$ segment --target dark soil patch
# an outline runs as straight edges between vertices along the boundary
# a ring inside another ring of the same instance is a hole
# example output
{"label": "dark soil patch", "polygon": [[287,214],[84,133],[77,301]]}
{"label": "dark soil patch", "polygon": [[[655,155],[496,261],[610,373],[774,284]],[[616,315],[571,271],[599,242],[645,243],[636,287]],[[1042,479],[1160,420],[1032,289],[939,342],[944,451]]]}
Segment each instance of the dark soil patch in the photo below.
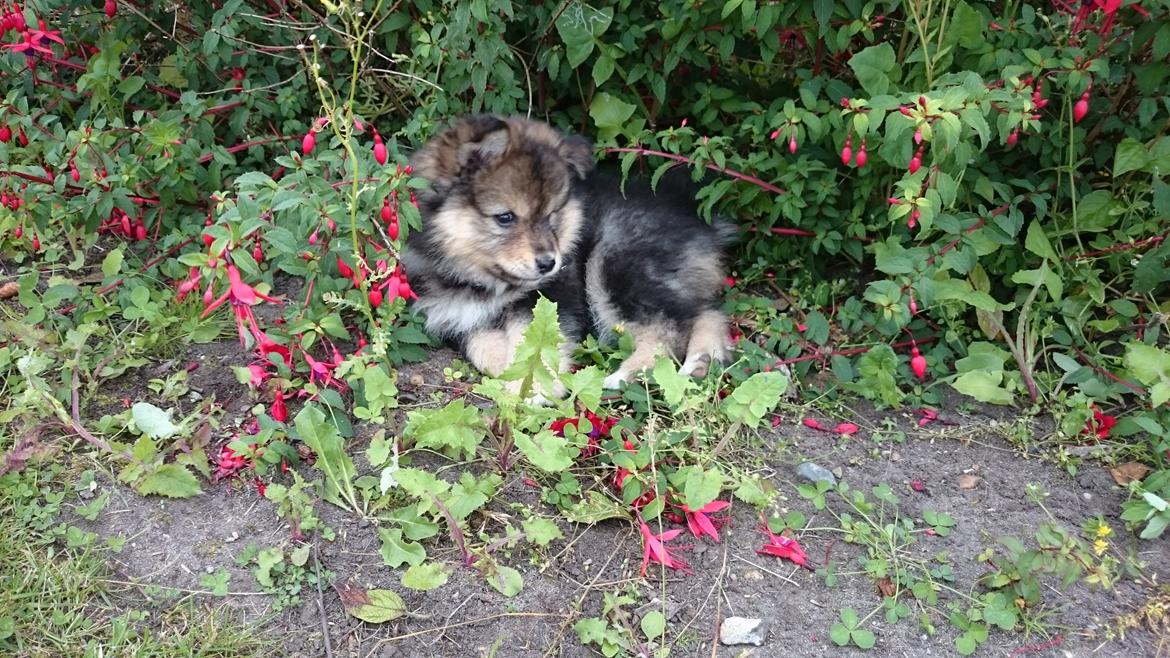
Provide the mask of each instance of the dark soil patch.
{"label": "dark soil patch", "polygon": [[[428,556],[455,566],[448,584],[430,593],[402,588],[399,573],[383,565],[376,528],[324,503],[318,512],[337,533],[336,542],[318,542],[320,563],[337,578],[368,588],[387,588],[401,593],[412,616],[375,627],[348,617],[332,589],[302,591],[303,605],[275,614],[250,572],[233,560],[249,543],[264,548],[289,541],[290,529],[249,484],[210,485],[204,495],[188,500],[145,499],[114,485],[110,504],[90,530],[129,538],[116,566],[127,579],[186,591],[202,591],[201,575],[224,568],[232,574],[228,602],[252,618],[272,615],[271,626],[290,639],[284,648],[289,656],[324,656],[323,627],[327,627],[333,656],[599,656],[579,642],[571,626],[580,618],[600,615],[603,592],[637,591],[641,611],[666,608],[673,656],[813,656],[863,653],[834,646],[827,633],[842,607],[853,607],[863,616],[882,602],[872,579],[857,573],[864,550],[827,531],[809,531],[800,540],[818,567],[830,560],[842,577],[832,588],[818,575],[754,552],[765,541],[753,510],[739,503],[719,545],[703,539],[684,554],[694,573],[652,571],[640,578],[641,544],[637,531],[628,523],[605,522],[589,527],[561,523],[565,537],[539,552],[522,545],[497,557],[524,574],[523,592],[509,600],[487,586],[478,572],[464,568],[446,533],[427,542]],[[923,536],[908,550],[913,557],[928,558],[944,552],[954,574],[949,586],[966,594],[989,568],[976,557],[1003,535],[1014,535],[1032,546],[1035,529],[1051,519],[1078,534],[1083,521],[1101,514],[1116,530],[1115,543],[1149,563],[1145,577],[1161,580],[1170,561],[1167,540],[1137,543],[1116,517],[1125,494],[1101,468],[1085,463],[1075,478],[1050,463],[1022,455],[1003,436],[1028,430],[997,409],[963,415],[951,409],[956,424],[918,428],[910,414],[866,411],[851,419],[864,429],[846,440],[786,421],[739,448],[734,458],[755,466],[780,491],[779,510],[802,510],[813,528],[829,526],[833,520],[797,495],[795,465],[806,458],[836,469],[845,483],[868,494],[872,486],[886,482],[901,500],[901,514],[918,519],[925,507],[952,515],[958,523],[950,536]],[[1116,617],[1141,606],[1152,590],[1127,578],[1110,591],[1076,584],[1067,592],[1047,587],[1048,627],[1059,639],[995,632],[977,656],[1155,655],[1160,639],[1145,631],[1130,631],[1122,641],[1113,632]],[[891,626],[878,613],[867,624],[879,639],[871,657],[954,655],[954,627],[936,614],[937,635],[927,635],[912,616]],[[453,356],[440,350],[431,361],[402,371],[403,410],[457,392],[441,373]],[[472,517],[473,524],[519,523],[517,502],[552,517],[520,471],[513,471],[489,509],[492,521]],[[772,625],[765,646],[757,648],[715,646],[719,620],[730,615],[766,618]],[[233,386],[229,370],[207,364],[197,371],[233,413],[247,408],[244,390]],[[1042,509],[1024,493],[1028,483],[1049,492]],[[974,489],[959,489],[959,476],[976,471],[983,480]],[[928,492],[912,491],[910,481],[922,480]],[[906,433],[901,442],[890,439],[892,428]],[[876,441],[867,429],[883,428],[882,440]],[[944,592],[942,602],[957,598]]]}

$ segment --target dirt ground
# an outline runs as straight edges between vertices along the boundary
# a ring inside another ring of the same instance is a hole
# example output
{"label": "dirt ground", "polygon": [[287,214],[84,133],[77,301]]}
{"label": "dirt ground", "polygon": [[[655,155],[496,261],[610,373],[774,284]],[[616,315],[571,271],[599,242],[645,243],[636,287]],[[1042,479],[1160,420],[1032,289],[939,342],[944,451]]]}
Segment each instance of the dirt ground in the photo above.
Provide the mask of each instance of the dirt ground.
{"label": "dirt ground", "polygon": [[[755,511],[739,502],[719,544],[704,538],[683,554],[694,572],[640,575],[640,538],[631,524],[612,521],[586,527],[560,521],[565,538],[536,553],[521,545],[500,558],[524,574],[524,590],[510,600],[487,586],[478,572],[464,568],[444,533],[426,542],[429,557],[454,565],[449,583],[434,592],[415,592],[399,585],[400,573],[383,565],[374,527],[321,502],[318,513],[337,534],[336,542],[317,541],[320,564],[339,581],[399,591],[412,615],[380,626],[349,618],[332,589],[302,591],[303,604],[277,613],[248,570],[233,559],[250,543],[262,548],[288,541],[290,530],[249,483],[208,485],[203,495],[185,500],[145,498],[106,482],[112,500],[95,522],[76,522],[100,534],[127,537],[115,568],[126,579],[159,587],[143,590],[160,601],[202,590],[201,575],[223,568],[232,573],[227,598],[199,595],[210,606],[226,604],[279,636],[287,656],[415,657],[420,656],[583,657],[601,655],[578,641],[572,626],[579,617],[600,615],[603,593],[631,589],[640,594],[629,623],[650,609],[665,609],[673,656],[807,656],[864,654],[877,657],[955,655],[953,625],[936,615],[937,634],[928,636],[913,616],[890,626],[879,613],[868,622],[878,644],[868,652],[834,646],[827,633],[842,607],[851,606],[864,616],[882,601],[872,581],[863,574],[844,575],[830,588],[821,576],[756,552],[764,540]],[[976,556],[1005,534],[1027,541],[1048,517],[1076,532],[1087,518],[1102,515],[1117,531],[1117,542],[1149,564],[1145,577],[1161,581],[1170,565],[1168,540],[1137,543],[1116,517],[1125,494],[1102,467],[1086,462],[1074,478],[1054,464],[1027,457],[1005,440],[1006,428],[1016,428],[1009,409],[968,409],[957,399],[938,410],[956,424],[935,423],[919,429],[910,411],[880,412],[861,410],[851,419],[862,430],[846,440],[804,427],[791,417],[743,442],[736,457],[758,467],[781,493],[778,509],[804,511],[814,528],[832,520],[796,494],[796,465],[807,459],[834,470],[849,486],[866,492],[886,482],[901,500],[901,514],[918,518],[924,506],[952,515],[958,523],[950,536],[921,537],[910,549],[922,558],[945,552],[954,571],[951,587],[968,593],[987,568]],[[1168,651],[1167,640],[1139,630],[1114,638],[1115,618],[1142,605],[1152,590],[1128,578],[1109,591],[1077,584],[1067,593],[1052,586],[1044,593],[1058,637],[1032,637],[995,631],[976,656],[1153,656]],[[247,392],[233,380],[227,365],[239,363],[238,346],[227,344],[200,347],[191,387],[224,403],[232,414],[247,409]],[[839,572],[855,572],[864,550],[826,532],[807,532],[800,540],[816,567],[830,560]],[[761,617],[771,624],[763,647],[728,647],[718,644],[718,621],[729,616]],[[542,509],[537,491],[524,484],[525,472],[514,470],[489,509],[494,515],[513,515],[515,502]],[[443,385],[441,370],[451,354],[439,350],[432,361],[406,369],[403,379],[421,375],[424,388]],[[1024,495],[1028,483],[1049,492],[1043,508]],[[972,489],[959,488],[959,478],[976,472],[983,480]],[[912,491],[912,480],[924,482],[927,492]],[[906,433],[903,441],[890,439],[892,429]],[[365,448],[359,436],[352,452]]]}

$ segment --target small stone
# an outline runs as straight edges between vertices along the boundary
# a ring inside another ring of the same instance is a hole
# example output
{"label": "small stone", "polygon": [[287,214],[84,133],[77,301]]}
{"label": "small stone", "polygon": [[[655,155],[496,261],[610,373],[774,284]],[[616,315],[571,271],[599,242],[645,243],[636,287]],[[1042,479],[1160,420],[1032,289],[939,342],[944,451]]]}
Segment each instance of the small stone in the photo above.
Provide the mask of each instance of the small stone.
{"label": "small stone", "polygon": [[236,541],[240,538],[238,532],[233,531],[230,535],[224,538],[224,543],[231,543]]}
{"label": "small stone", "polygon": [[764,620],[756,618],[730,617],[723,621],[720,627],[720,643],[728,646],[739,645],[747,645],[762,646],[767,635],[768,625]]}
{"label": "small stone", "polygon": [[1086,501],[1091,501],[1093,497],[1092,493],[1088,492],[1083,492],[1082,494],[1082,498]]}
{"label": "small stone", "polygon": [[831,471],[817,464],[810,462],[804,462],[797,467],[797,474],[803,478],[813,483],[824,481],[832,485],[837,485],[837,479]]}
{"label": "small stone", "polygon": [[758,582],[763,580],[764,578],[763,574],[759,570],[753,569],[748,569],[743,572],[743,577],[745,581],[750,582]]}

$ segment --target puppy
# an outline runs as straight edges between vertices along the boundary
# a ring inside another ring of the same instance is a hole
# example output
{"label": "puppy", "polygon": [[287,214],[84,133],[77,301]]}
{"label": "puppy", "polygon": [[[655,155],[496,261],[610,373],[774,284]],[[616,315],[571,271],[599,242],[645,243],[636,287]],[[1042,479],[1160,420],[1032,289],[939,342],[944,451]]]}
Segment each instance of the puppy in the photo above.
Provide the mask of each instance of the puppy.
{"label": "puppy", "polygon": [[565,136],[548,125],[524,119],[478,115],[458,119],[419,150],[411,160],[415,173],[429,181],[431,186],[418,197],[423,229],[410,235],[403,257],[429,330],[461,350],[473,366],[488,375],[499,376],[511,362],[540,294],[557,303],[562,332],[570,342],[562,348],[566,368],[571,347],[588,333],[610,342],[620,330],[633,334],[634,351],[603,383],[612,390],[653,364],[660,349],[681,360],[683,375],[704,377],[712,363],[725,363],[729,355],[727,320],[719,310],[724,248],[730,241],[730,227],[708,225],[697,216],[693,193],[653,193],[647,185],[629,185],[623,197],[617,177],[594,173],[593,146],[583,138]]}

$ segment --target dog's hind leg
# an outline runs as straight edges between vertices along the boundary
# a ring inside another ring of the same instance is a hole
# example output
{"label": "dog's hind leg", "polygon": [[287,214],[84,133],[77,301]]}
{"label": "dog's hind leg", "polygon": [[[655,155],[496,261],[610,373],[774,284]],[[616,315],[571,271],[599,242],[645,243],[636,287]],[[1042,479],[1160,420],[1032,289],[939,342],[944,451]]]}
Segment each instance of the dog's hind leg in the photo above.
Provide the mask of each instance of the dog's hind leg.
{"label": "dog's hind leg", "polygon": [[720,364],[728,362],[730,354],[730,347],[728,335],[728,321],[722,313],[714,309],[701,312],[696,318],[692,326],[685,359],[680,370],[681,375],[700,378],[705,377],[713,363]]}

